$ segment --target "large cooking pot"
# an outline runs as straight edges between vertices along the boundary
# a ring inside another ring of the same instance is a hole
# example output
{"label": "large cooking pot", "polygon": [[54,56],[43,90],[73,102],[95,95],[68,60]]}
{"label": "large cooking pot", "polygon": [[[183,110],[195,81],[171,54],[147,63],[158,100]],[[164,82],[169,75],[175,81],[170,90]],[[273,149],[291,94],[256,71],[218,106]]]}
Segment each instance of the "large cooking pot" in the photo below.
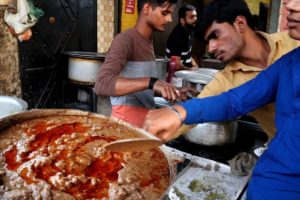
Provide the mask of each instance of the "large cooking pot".
{"label": "large cooking pot", "polygon": [[95,83],[96,75],[98,71],[105,59],[105,54],[98,53],[94,52],[86,52],[74,51],[70,51],[68,52],[64,52],[69,56],[68,73],[68,78],[73,81],[82,83],[87,84],[91,84]]}
{"label": "large cooking pot", "polygon": [[25,111],[26,110],[28,106],[27,102],[19,98],[11,96],[0,96],[0,119],[9,115],[23,111]]}
{"label": "large cooking pot", "polygon": [[196,144],[204,145],[209,146],[215,146],[229,144],[234,143],[236,139],[237,133],[237,128],[238,126],[237,121],[228,121],[226,122],[214,122],[198,124],[187,133],[184,136],[186,140]]}

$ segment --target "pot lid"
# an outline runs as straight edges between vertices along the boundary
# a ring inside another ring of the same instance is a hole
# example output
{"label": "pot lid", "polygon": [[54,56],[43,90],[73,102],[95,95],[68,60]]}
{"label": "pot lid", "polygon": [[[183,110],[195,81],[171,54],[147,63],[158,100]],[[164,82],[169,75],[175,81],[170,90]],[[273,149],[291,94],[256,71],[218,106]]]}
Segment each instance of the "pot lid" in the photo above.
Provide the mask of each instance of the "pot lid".
{"label": "pot lid", "polygon": [[79,58],[92,59],[104,60],[106,55],[106,54],[94,52],[77,51],[68,51],[64,52],[64,54],[69,55],[71,57]]}

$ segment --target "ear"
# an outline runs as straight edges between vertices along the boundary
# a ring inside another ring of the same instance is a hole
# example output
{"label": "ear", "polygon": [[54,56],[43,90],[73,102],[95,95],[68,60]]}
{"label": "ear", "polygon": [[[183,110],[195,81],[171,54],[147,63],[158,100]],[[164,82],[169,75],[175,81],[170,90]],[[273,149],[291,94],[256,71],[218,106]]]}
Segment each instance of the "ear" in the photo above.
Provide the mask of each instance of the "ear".
{"label": "ear", "polygon": [[180,18],[180,21],[181,25],[185,25],[185,19],[184,18]]}
{"label": "ear", "polygon": [[245,17],[243,16],[237,16],[234,22],[234,24],[233,24],[237,31],[241,32],[242,33],[246,31],[248,27],[247,21]]}
{"label": "ear", "polygon": [[150,3],[145,3],[143,6],[142,10],[143,14],[148,15],[151,8],[152,8]]}

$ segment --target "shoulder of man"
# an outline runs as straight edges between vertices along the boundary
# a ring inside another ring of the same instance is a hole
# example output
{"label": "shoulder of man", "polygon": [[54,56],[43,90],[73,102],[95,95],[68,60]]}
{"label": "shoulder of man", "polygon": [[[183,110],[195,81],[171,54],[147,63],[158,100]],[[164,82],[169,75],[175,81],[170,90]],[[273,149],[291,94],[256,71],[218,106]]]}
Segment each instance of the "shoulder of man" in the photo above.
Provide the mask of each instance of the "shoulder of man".
{"label": "shoulder of man", "polygon": [[133,47],[135,38],[134,33],[135,35],[134,30],[130,29],[128,29],[122,32],[117,34],[114,38],[110,46],[108,54],[109,54],[112,52],[123,52],[125,55],[125,52],[130,55]]}
{"label": "shoulder of man", "polygon": [[268,35],[275,41],[280,41],[283,45],[287,46],[288,45],[292,48],[294,48],[300,46],[300,41],[298,40],[292,39],[289,35],[287,31],[281,31],[283,32],[278,32],[270,34]]}
{"label": "shoulder of man", "polygon": [[115,36],[114,40],[124,40],[124,42],[127,42],[131,40],[134,40],[135,36],[135,30],[134,32],[133,28],[129,28],[131,29],[128,29],[124,31],[119,33]]}

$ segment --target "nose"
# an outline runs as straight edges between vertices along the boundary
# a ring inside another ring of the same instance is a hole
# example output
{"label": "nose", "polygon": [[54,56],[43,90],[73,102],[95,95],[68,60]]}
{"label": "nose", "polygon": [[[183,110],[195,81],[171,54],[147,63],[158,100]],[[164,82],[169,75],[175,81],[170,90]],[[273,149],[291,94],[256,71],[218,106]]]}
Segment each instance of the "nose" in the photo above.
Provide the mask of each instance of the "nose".
{"label": "nose", "polygon": [[291,11],[295,5],[293,5],[293,0],[288,0],[287,2],[286,0],[285,7],[288,11]]}
{"label": "nose", "polygon": [[172,22],[172,15],[170,14],[166,16],[166,21],[170,23]]}
{"label": "nose", "polygon": [[213,39],[212,39],[208,41],[208,52],[211,53],[215,53],[217,49],[217,41]]}

